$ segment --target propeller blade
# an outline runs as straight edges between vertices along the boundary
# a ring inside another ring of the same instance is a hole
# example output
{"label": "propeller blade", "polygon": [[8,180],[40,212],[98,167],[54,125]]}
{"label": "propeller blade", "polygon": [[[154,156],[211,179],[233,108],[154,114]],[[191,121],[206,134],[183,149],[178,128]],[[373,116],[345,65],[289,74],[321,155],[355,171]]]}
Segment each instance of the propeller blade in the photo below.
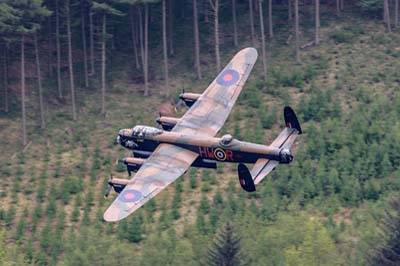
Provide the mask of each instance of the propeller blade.
{"label": "propeller blade", "polygon": [[104,195],[104,198],[107,198],[112,188],[112,186],[110,185],[108,185]]}
{"label": "propeller blade", "polygon": [[158,117],[156,119],[157,124],[157,128],[160,129],[161,129],[161,124],[160,119],[162,115],[160,111],[159,110]]}
{"label": "propeller blade", "polygon": [[104,194],[104,198],[107,198],[109,194],[110,193],[113,186],[112,187],[113,176],[111,175],[108,181],[108,184]]}
{"label": "propeller blade", "polygon": [[182,107],[186,106],[185,102],[182,100],[181,96],[185,93],[185,89],[182,89],[180,95],[179,94],[179,99],[176,103],[174,107],[175,111],[176,112],[182,108]]}
{"label": "propeller blade", "polygon": [[186,106],[185,102],[181,99],[178,99],[180,100],[176,103],[174,108],[175,112],[179,112],[177,111],[181,109],[185,106]]}

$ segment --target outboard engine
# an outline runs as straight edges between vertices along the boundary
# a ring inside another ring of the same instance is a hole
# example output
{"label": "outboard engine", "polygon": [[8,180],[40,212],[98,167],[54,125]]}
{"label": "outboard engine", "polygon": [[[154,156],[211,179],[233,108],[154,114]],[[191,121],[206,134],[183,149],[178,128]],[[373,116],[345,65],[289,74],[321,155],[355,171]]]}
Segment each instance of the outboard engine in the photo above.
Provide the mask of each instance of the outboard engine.
{"label": "outboard engine", "polygon": [[281,151],[279,153],[279,162],[283,164],[288,164],[292,162],[293,160],[293,156],[290,150],[288,149],[281,149]]}
{"label": "outboard engine", "polygon": [[119,161],[121,163],[125,164],[127,168],[128,175],[131,176],[131,172],[137,172],[140,168],[144,162],[145,160],[140,158],[128,157],[126,157]]}
{"label": "outboard engine", "polygon": [[164,130],[167,131],[171,131],[175,125],[176,125],[179,120],[179,118],[163,116],[159,116],[156,121],[159,125],[161,125]]}
{"label": "outboard engine", "polygon": [[111,192],[111,188],[113,188],[116,193],[120,193],[125,187],[128,184],[129,180],[125,179],[115,178],[114,179],[112,175],[108,181],[108,185],[104,195],[105,198],[108,197],[109,193]]}
{"label": "outboard engine", "polygon": [[184,101],[186,105],[190,108],[197,100],[201,95],[202,94],[192,93],[186,93],[184,92],[179,95],[179,98]]}

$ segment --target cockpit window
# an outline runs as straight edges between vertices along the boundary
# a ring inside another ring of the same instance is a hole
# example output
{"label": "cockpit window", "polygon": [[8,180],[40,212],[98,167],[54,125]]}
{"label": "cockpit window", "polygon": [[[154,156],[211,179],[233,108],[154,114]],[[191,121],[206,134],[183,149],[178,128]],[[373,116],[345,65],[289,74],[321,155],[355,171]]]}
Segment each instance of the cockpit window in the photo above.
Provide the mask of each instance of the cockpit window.
{"label": "cockpit window", "polygon": [[162,133],[162,130],[152,127],[151,127],[139,125],[137,126],[136,126],[131,130],[133,131],[132,135],[133,137],[142,138],[146,138],[154,136]]}
{"label": "cockpit window", "polygon": [[227,134],[223,136],[222,135],[221,141],[220,139],[221,144],[225,146],[230,144],[231,143],[233,139],[232,135],[228,134]]}

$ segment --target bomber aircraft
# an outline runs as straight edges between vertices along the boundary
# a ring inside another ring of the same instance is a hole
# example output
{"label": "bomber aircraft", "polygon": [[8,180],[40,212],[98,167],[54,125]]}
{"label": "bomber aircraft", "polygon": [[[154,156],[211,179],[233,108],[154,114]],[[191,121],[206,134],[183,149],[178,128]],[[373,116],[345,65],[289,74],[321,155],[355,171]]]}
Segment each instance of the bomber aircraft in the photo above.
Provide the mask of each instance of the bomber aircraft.
{"label": "bomber aircraft", "polygon": [[[112,188],[119,194],[104,214],[104,220],[109,221],[118,221],[128,216],[139,208],[179,177],[186,172],[189,167],[217,168],[217,162],[239,163],[238,168],[239,183],[244,190],[250,192],[255,191],[258,183],[279,164],[287,164],[293,161],[293,157],[290,148],[298,135],[302,133],[301,127],[293,110],[289,107],[284,107],[285,128],[269,146],[241,141],[234,138],[228,134],[221,137],[214,137],[224,124],[250,73],[257,59],[257,51],[253,48],[245,48],[237,53],[217,77],[202,94],[182,93],[180,97],[190,109],[180,118],[160,116],[157,120],[163,129],[140,125],[127,129],[120,129],[117,139],[118,143],[124,147],[133,151],[133,157],[127,157],[120,161],[126,165],[129,175],[133,171],[138,173],[131,179],[111,178],[108,182],[108,187],[105,194],[106,198]],[[255,163],[251,171],[243,163]]]}

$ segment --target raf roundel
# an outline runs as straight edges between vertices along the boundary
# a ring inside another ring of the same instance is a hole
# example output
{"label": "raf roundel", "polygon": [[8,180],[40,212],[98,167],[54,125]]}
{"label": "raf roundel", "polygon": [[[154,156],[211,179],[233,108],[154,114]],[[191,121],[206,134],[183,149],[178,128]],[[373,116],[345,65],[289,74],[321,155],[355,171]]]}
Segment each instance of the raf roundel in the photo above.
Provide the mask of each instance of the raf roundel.
{"label": "raf roundel", "polygon": [[238,81],[240,76],[238,72],[236,70],[232,69],[226,69],[220,73],[216,80],[217,83],[223,86],[230,86],[234,84]]}
{"label": "raf roundel", "polygon": [[133,203],[139,201],[142,197],[142,196],[141,192],[137,190],[130,189],[122,192],[119,198],[120,201],[128,203]]}
{"label": "raf roundel", "polygon": [[221,161],[225,161],[226,159],[226,155],[225,151],[219,148],[218,148],[214,150],[214,155],[217,160]]}

